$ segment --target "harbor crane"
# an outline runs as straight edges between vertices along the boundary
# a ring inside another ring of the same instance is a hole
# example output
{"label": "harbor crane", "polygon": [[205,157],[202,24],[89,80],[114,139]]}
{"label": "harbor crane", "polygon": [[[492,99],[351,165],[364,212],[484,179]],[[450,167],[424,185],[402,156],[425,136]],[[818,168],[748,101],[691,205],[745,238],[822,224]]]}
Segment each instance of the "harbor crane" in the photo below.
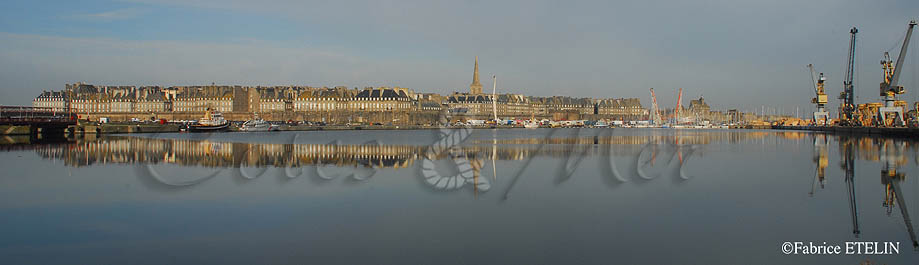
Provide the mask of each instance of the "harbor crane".
{"label": "harbor crane", "polygon": [[[879,122],[884,126],[905,126],[905,122],[903,116],[903,106],[897,106],[897,95],[905,93],[905,89],[897,84],[898,83],[902,70],[911,36],[912,30],[918,23],[912,19],[909,23],[904,40],[895,64],[890,59],[888,52],[884,52],[884,58],[881,62],[883,75],[883,80],[880,84],[880,94],[884,99],[884,106],[879,108],[877,116]],[[893,118],[889,115],[895,115]]]}
{"label": "harbor crane", "polygon": [[825,106],[828,102],[824,87],[824,83],[826,79],[822,73],[819,74],[819,77],[812,64],[808,64],[807,66],[810,70],[811,75],[813,83],[814,90],[816,95],[815,98],[812,98],[811,102],[816,105],[816,110],[813,114],[814,124],[820,126],[824,126],[828,124],[829,115],[825,108]]}
{"label": "harbor crane", "polygon": [[654,117],[650,120],[655,124],[653,125],[662,125],[662,121],[660,112],[656,98],[653,88],[650,88],[650,92],[652,99],[652,111],[651,115]]}
{"label": "harbor crane", "polygon": [[681,112],[682,108],[681,101],[682,103],[682,88],[679,88],[679,90],[675,109],[674,114],[674,124],[678,124],[681,122],[680,117]]}
{"label": "harbor crane", "polygon": [[850,29],[850,39],[848,53],[848,57],[845,78],[843,82],[843,90],[840,94],[839,99],[840,99],[839,118],[840,125],[846,126],[861,125],[858,118],[855,117],[856,111],[856,107],[854,97],[854,71],[855,59],[856,37],[858,30],[855,26]]}

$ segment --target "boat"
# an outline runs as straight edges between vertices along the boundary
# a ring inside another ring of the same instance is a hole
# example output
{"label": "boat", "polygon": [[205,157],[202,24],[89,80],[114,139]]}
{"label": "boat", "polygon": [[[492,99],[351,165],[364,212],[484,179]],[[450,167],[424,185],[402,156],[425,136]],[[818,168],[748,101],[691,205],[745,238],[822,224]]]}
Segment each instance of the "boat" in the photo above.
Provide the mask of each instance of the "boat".
{"label": "boat", "polygon": [[240,126],[240,131],[249,132],[259,132],[272,131],[277,130],[278,127],[269,123],[266,121],[256,116],[256,118],[252,120],[247,121]]}
{"label": "boat", "polygon": [[535,121],[531,120],[529,120],[524,122],[524,127],[528,129],[534,129],[539,127],[539,123]]}
{"label": "boat", "polygon": [[225,120],[223,116],[220,112],[215,110],[207,109],[205,116],[200,119],[197,124],[192,125],[189,127],[191,131],[199,132],[214,131],[219,131],[226,130],[229,126],[229,122]]}
{"label": "boat", "polygon": [[524,127],[528,129],[534,129],[539,127],[539,120],[538,122],[535,118],[535,112],[531,113],[531,119],[524,122]]}

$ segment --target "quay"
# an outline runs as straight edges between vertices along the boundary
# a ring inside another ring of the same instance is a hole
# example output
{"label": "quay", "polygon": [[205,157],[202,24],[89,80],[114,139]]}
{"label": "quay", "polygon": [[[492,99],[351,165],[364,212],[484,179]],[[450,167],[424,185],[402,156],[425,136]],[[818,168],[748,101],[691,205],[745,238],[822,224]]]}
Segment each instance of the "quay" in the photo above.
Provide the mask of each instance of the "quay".
{"label": "quay", "polygon": [[29,135],[33,136],[44,135],[62,135],[66,128],[71,125],[76,123],[76,119],[72,116],[64,112],[57,111],[51,108],[34,107],[0,106],[0,135]]}
{"label": "quay", "polygon": [[[173,123],[160,124],[154,123],[142,124],[144,123],[106,123],[104,124],[78,124],[69,126],[66,131],[66,135],[117,134],[146,133],[176,133],[181,132],[181,125]],[[439,126],[427,125],[354,125],[350,126],[346,125],[283,125],[277,131],[298,131],[349,130],[412,130],[439,129]],[[479,126],[474,128],[492,129],[493,128],[503,129],[514,128],[524,128],[521,126],[499,125],[492,125],[488,126]],[[232,125],[228,132],[233,132],[238,131],[238,127]]]}
{"label": "quay", "polygon": [[919,128],[903,127],[875,127],[853,126],[783,126],[777,125],[772,127],[772,129],[785,130],[802,130],[840,134],[874,135],[881,136],[904,137],[915,137],[919,136]]}

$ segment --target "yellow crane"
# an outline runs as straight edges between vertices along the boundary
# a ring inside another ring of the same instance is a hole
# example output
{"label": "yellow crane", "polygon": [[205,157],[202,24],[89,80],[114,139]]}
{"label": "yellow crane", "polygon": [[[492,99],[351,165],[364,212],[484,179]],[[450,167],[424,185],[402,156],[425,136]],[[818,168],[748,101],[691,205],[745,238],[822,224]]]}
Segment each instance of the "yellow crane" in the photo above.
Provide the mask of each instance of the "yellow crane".
{"label": "yellow crane", "polygon": [[878,109],[878,114],[877,118],[880,126],[905,126],[904,115],[903,110],[906,104],[904,101],[898,101],[896,96],[905,93],[905,89],[897,84],[901,73],[911,36],[912,30],[918,23],[914,20],[909,22],[905,37],[896,62],[891,61],[888,51],[884,53],[884,58],[881,62],[882,68],[883,82],[880,83],[880,94],[884,99],[884,106]]}
{"label": "yellow crane", "polygon": [[807,66],[810,70],[811,75],[816,96],[811,99],[811,103],[816,104],[816,110],[813,115],[813,120],[815,125],[819,126],[823,126],[827,125],[829,119],[829,115],[825,108],[828,101],[827,96],[825,92],[824,83],[826,79],[822,72],[818,75],[813,66],[813,64],[808,64]]}

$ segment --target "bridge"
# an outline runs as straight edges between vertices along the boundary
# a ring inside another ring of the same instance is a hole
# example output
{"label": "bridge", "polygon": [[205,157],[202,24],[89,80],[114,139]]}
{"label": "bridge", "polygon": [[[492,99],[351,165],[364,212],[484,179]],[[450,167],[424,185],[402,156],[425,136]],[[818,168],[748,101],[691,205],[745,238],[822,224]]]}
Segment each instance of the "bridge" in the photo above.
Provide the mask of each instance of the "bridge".
{"label": "bridge", "polygon": [[67,127],[76,124],[76,116],[65,111],[61,111],[50,108],[15,106],[0,106],[0,135],[36,135],[43,134],[48,136],[58,134],[62,136]]}

